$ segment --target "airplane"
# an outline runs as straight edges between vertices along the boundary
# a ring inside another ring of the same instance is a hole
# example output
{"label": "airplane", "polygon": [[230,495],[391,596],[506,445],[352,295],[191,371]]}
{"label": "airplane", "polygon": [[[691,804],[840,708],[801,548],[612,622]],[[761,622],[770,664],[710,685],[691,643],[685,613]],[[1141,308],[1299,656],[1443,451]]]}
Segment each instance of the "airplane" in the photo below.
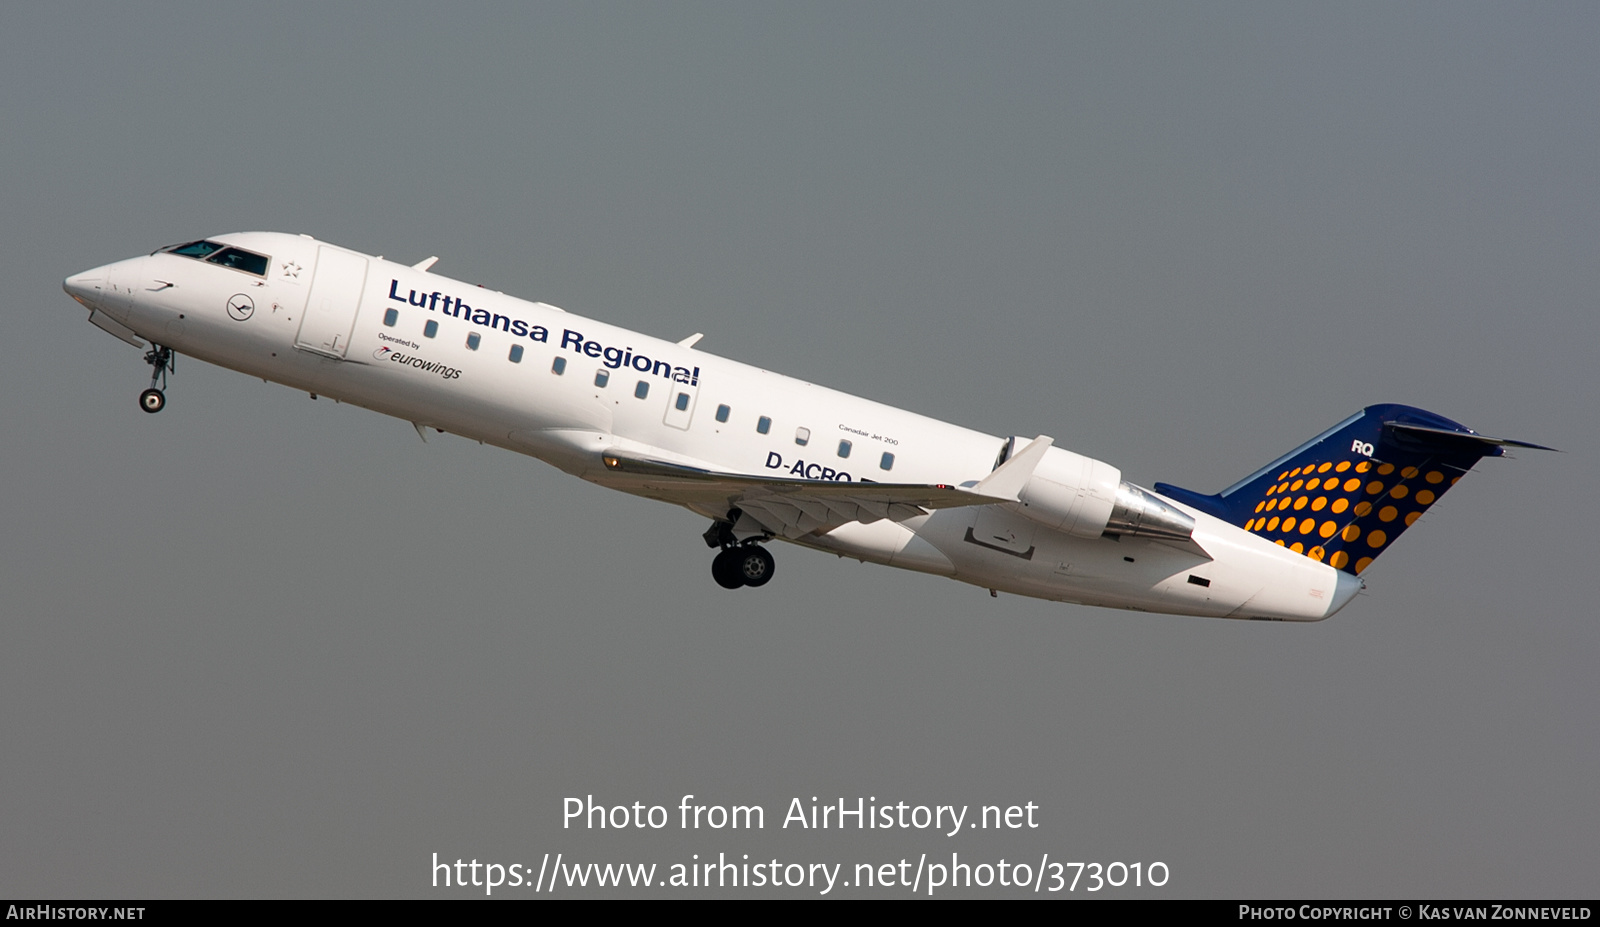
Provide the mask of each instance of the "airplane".
{"label": "airplane", "polygon": [[1333,616],[1366,587],[1360,574],[1482,458],[1542,445],[1485,436],[1441,415],[1397,403],[1368,406],[1214,495],[1156,482],[1151,490],[1126,481],[1118,468],[1055,445],[1053,437],[986,434],[702,352],[698,333],[673,343],[431,273],[436,256],[408,266],[293,233],[247,232],[190,241],[72,275],[63,286],[96,327],[141,349],[153,372],[139,400],[145,413],[162,411],[177,353],[408,421],[425,441],[430,428],[529,455],[598,485],[682,506],[708,519],[713,581],[727,589],[767,585],[776,567],[766,542],[780,540],[854,559],[943,576],[990,590],[1077,604],[1193,616],[1305,622]]}

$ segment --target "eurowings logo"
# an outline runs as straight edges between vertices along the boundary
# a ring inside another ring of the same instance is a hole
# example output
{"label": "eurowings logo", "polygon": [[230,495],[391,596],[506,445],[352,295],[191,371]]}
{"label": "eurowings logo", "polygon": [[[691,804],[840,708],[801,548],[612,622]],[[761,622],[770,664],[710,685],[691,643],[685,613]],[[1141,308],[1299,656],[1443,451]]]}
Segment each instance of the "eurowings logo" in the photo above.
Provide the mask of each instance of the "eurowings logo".
{"label": "eurowings logo", "polygon": [[436,373],[445,379],[455,379],[461,376],[462,370],[396,351],[387,346],[381,346],[373,352],[374,359],[388,361],[412,367],[424,372]]}

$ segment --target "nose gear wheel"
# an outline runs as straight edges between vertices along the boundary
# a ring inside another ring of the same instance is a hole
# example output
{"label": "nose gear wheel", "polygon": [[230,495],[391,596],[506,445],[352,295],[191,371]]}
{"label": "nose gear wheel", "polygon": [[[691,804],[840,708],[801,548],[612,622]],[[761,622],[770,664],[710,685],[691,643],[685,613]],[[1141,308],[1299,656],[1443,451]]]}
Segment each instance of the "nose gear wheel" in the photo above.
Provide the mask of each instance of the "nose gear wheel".
{"label": "nose gear wheel", "polygon": [[164,389],[167,385],[167,375],[175,371],[175,354],[171,348],[152,343],[151,350],[145,353],[144,362],[152,367],[151,386],[140,394],[140,406],[143,411],[153,414],[162,410],[165,405]]}

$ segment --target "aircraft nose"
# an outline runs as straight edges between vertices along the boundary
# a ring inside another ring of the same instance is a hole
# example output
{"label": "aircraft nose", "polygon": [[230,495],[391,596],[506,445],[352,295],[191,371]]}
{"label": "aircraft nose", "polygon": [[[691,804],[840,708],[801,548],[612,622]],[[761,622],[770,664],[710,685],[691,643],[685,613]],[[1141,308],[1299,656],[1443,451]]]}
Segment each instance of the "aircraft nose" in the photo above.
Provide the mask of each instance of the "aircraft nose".
{"label": "aircraft nose", "polygon": [[108,279],[108,268],[103,266],[79,273],[66,278],[63,284],[63,288],[67,294],[84,306],[91,309],[97,309],[104,297]]}

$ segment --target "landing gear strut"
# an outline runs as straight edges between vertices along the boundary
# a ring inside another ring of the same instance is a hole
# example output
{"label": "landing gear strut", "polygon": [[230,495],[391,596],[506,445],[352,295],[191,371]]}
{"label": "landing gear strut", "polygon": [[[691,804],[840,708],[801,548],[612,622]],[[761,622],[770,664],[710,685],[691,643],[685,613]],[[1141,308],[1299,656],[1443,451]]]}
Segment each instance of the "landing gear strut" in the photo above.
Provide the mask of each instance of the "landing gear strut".
{"label": "landing gear strut", "polygon": [[767,583],[773,575],[775,563],[773,556],[751,536],[740,542],[733,529],[742,516],[738,509],[732,509],[725,520],[716,520],[703,536],[708,546],[721,549],[713,560],[712,569],[713,578],[722,588],[735,589],[743,586],[758,587]]}
{"label": "landing gear strut", "polygon": [[[145,354],[144,361],[152,367],[151,386],[140,394],[140,406],[145,412],[153,414],[162,410],[166,402],[163,390],[167,385],[167,376],[169,372],[175,372],[175,354],[170,348],[152,343],[152,349]],[[160,388],[156,387],[159,381]]]}

